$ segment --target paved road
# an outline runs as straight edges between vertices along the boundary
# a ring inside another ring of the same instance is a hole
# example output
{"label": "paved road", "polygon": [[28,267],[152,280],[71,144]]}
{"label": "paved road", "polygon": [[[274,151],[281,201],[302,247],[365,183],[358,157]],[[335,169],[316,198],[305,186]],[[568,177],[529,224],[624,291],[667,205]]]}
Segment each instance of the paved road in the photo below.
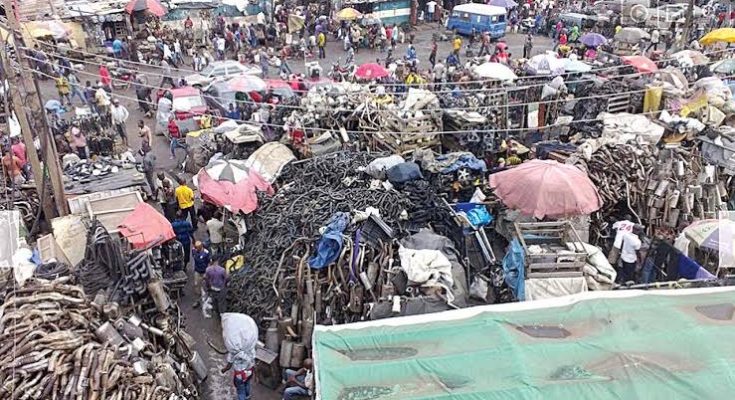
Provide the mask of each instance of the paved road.
{"label": "paved road", "polygon": [[[193,335],[198,344],[198,351],[206,360],[210,368],[210,374],[205,386],[205,398],[212,400],[234,399],[235,395],[230,374],[222,374],[218,371],[225,363],[223,357],[210,349],[206,343],[208,338],[221,345],[221,333],[218,319],[204,319],[200,310],[192,308],[192,290],[190,286],[182,300],[182,310],[185,314],[187,331]],[[133,90],[113,92],[113,97],[123,96],[128,98],[118,97],[131,114],[127,126],[130,147],[135,150],[140,149],[140,140],[137,134],[137,122],[142,119],[153,129],[155,121],[151,119],[146,119],[138,109]],[[415,44],[419,59],[425,64],[420,64],[421,68],[428,67],[428,57],[433,33],[438,31],[438,24],[424,25],[419,27],[415,34]],[[172,174],[176,174],[176,165],[178,160],[170,159],[168,141],[162,136],[154,137],[153,150],[157,158],[157,168]],[[331,39],[326,50],[327,59],[320,63],[325,72],[331,67],[331,63],[345,56],[341,43]],[[524,40],[524,35],[508,35],[505,39],[509,46],[512,54],[521,54]],[[372,62],[385,56],[379,52],[362,49],[356,56],[357,65],[367,62]],[[254,388],[253,398],[261,400],[274,400],[280,398],[278,394],[257,384]],[[45,101],[58,97],[51,81],[40,82],[41,91]],[[89,80],[93,82],[97,80],[97,67],[87,65],[85,72],[77,73],[82,82]],[[534,53],[542,52],[551,48],[550,39],[536,36]],[[450,42],[439,42],[438,57],[446,57],[452,48]],[[149,83],[154,84],[160,83],[160,78],[155,76],[157,69],[148,69]],[[395,57],[400,57],[405,54],[407,43],[403,44],[399,43],[395,52]],[[189,68],[178,70],[177,75],[182,76],[192,72]],[[296,62],[291,60],[290,64],[294,72],[300,72]],[[204,238],[207,234],[201,230],[197,234],[197,238]],[[68,112],[67,117],[74,116]]]}

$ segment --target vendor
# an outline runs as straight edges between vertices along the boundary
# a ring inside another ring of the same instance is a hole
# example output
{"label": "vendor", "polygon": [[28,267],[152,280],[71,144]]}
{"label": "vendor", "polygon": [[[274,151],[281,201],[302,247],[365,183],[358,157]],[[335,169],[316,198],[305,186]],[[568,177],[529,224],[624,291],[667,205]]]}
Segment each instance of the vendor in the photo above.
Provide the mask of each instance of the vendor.
{"label": "vendor", "polygon": [[642,243],[639,237],[641,231],[640,227],[635,226],[632,232],[627,232],[623,234],[620,258],[622,262],[622,268],[619,273],[619,283],[624,284],[631,281],[635,282],[635,276],[640,259],[640,252]]}
{"label": "vendor", "polygon": [[283,400],[291,400],[305,396],[311,396],[313,389],[313,363],[312,359],[308,358],[303,361],[302,368],[298,370],[294,370],[288,369],[284,371],[284,379],[288,387],[283,391]]}

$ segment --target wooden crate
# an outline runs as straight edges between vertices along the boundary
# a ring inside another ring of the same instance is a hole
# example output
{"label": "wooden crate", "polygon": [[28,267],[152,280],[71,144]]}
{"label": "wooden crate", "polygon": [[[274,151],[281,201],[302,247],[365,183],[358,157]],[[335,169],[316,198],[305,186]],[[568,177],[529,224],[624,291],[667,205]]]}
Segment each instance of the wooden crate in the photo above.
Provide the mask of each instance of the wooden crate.
{"label": "wooden crate", "polygon": [[[572,251],[567,251],[566,243],[582,243],[577,232],[569,221],[552,222],[515,223],[515,232],[524,249],[526,269],[525,278],[552,278],[575,277],[583,276],[582,270],[586,262],[587,254],[582,246]],[[531,254],[529,248],[534,245],[545,246],[553,251],[539,254]]]}

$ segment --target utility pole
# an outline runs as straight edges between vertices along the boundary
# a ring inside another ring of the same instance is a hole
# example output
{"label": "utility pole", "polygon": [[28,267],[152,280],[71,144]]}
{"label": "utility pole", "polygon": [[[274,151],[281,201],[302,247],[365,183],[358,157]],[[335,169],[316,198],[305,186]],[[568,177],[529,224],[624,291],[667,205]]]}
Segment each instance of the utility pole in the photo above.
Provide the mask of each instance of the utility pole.
{"label": "utility pole", "polygon": [[[12,0],[3,0],[10,33],[13,38],[13,44],[20,69],[20,76],[14,73],[13,68],[10,64],[4,48],[0,50],[4,54],[2,58],[9,84],[15,113],[20,125],[24,141],[34,174],[38,196],[42,195],[47,172],[51,185],[53,202],[46,202],[43,206],[46,219],[50,221],[55,215],[64,216],[69,213],[64,190],[62,176],[55,144],[49,128],[39,91],[30,66],[24,64],[23,56],[25,52],[20,25]],[[45,168],[41,167],[34,142],[33,133],[38,134],[41,144],[41,151]]]}
{"label": "utility pole", "polygon": [[692,29],[693,18],[694,0],[689,0],[687,10],[685,15],[685,19],[684,30],[683,28],[681,43],[679,43],[679,49],[685,49],[689,41],[689,37],[691,33]]}

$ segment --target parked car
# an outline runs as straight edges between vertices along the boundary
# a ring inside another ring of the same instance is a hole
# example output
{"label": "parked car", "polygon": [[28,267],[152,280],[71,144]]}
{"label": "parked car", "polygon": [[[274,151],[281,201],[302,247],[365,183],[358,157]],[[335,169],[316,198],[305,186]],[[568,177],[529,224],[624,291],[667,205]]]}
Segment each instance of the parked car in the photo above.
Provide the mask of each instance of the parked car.
{"label": "parked car", "polygon": [[[200,122],[203,115],[209,113],[210,110],[206,101],[199,90],[190,86],[172,89],[159,91],[158,96],[158,100],[167,91],[171,93],[172,108],[172,112],[179,128],[183,133],[200,129]],[[166,136],[168,136],[167,131],[162,131]],[[160,120],[159,123],[164,123]]]}
{"label": "parked car", "polygon": [[203,91],[203,96],[209,108],[220,115],[227,115],[229,104],[236,104],[237,98],[237,92],[230,88],[227,82],[214,82],[205,89]]}
{"label": "parked car", "polygon": [[232,59],[227,61],[218,61],[210,64],[198,73],[189,75],[184,78],[189,86],[202,88],[216,80],[222,79],[226,79],[241,75],[260,75],[262,72],[260,67],[252,65],[244,65]]}

